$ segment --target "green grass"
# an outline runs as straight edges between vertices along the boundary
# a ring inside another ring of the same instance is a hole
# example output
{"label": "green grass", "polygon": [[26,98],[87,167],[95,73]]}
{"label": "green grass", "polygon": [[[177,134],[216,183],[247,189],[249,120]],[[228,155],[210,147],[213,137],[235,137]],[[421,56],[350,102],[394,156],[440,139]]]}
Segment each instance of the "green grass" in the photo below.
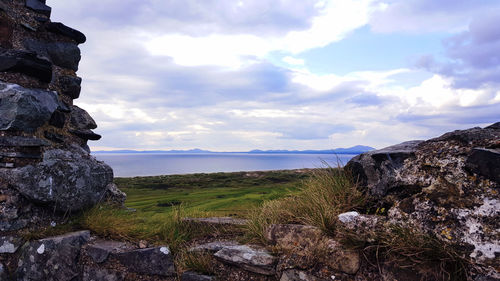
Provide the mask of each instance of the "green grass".
{"label": "green grass", "polygon": [[181,204],[186,211],[191,212],[208,213],[215,216],[232,216],[245,217],[249,210],[265,201],[276,199],[296,192],[300,187],[303,181],[308,178],[309,173],[293,171],[270,171],[268,172],[247,172],[181,175],[125,178],[116,178],[115,181],[120,189],[127,194],[126,206],[135,209],[149,216],[168,213],[177,205]]}
{"label": "green grass", "polygon": [[113,239],[122,239],[131,241],[146,240],[158,244],[167,244],[174,248],[179,248],[183,243],[198,237],[203,237],[211,235],[240,235],[242,231],[239,227],[230,226],[217,228],[192,222],[186,222],[181,219],[187,217],[232,216],[245,217],[249,211],[265,201],[280,198],[295,193],[310,175],[310,171],[295,171],[290,171],[249,172],[181,175],[148,177],[120,178],[114,180],[127,195],[126,206],[137,211],[124,210],[107,206],[98,206],[87,211],[79,218],[77,223],[83,228],[88,229],[101,236]]}

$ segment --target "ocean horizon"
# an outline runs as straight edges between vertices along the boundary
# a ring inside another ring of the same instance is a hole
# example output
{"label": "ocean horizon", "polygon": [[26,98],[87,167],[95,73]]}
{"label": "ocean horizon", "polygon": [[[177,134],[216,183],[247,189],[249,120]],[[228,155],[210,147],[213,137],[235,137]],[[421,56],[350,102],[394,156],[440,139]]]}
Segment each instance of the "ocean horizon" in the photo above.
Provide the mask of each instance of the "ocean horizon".
{"label": "ocean horizon", "polygon": [[264,153],[260,154],[238,153],[188,153],[184,154],[156,153],[139,154],[135,153],[96,153],[92,155],[99,160],[105,162],[113,168],[115,177],[157,176],[162,175],[183,174],[204,173],[227,172],[252,171],[283,170],[324,167],[327,165],[334,166],[346,164],[349,160],[358,154],[274,154]]}

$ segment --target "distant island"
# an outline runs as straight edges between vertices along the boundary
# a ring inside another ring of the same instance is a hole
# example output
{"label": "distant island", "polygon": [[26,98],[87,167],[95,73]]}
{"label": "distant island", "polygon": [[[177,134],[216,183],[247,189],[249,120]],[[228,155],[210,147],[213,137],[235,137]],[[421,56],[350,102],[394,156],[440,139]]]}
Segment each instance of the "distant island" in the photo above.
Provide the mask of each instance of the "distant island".
{"label": "distant island", "polygon": [[98,154],[153,154],[157,153],[174,154],[190,154],[197,153],[216,154],[235,153],[258,154],[359,154],[376,149],[368,146],[357,145],[349,148],[341,148],[325,150],[254,150],[242,152],[217,152],[206,150],[199,149],[181,150],[149,150],[145,151],[133,150],[126,150],[94,151],[91,153]]}

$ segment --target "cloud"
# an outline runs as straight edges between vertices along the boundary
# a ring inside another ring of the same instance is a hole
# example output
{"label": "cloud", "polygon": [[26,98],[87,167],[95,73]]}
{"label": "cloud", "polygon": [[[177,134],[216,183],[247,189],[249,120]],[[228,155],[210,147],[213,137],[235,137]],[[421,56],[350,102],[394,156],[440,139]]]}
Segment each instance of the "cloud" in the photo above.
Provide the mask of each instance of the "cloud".
{"label": "cloud", "polygon": [[290,56],[287,56],[283,58],[282,61],[290,65],[304,65],[305,63],[306,62],[302,59],[295,58]]}
{"label": "cloud", "polygon": [[[448,27],[458,31],[446,42],[447,60],[432,55],[420,59],[420,65],[435,75],[420,75],[424,71],[405,67],[380,70],[360,69],[345,74],[316,72],[310,69],[300,53],[338,42],[360,27],[370,23],[373,29],[386,32],[410,30],[437,20],[444,12],[444,6],[428,1],[388,2],[385,11],[378,12],[383,5],[375,0],[303,1],[139,1],[53,0],[48,3],[54,7],[54,18],[87,33],[88,43],[81,45],[83,56],[78,74],[84,78],[81,98],[74,102],[90,112],[99,125],[97,132],[103,135],[103,140],[92,144],[94,149],[188,149],[196,147],[222,151],[257,149],[324,149],[362,144],[381,147],[410,139],[429,138],[450,130],[486,124],[493,119],[500,103],[500,93],[494,85],[495,64],[497,32],[493,27],[497,22],[495,17],[471,23],[469,30],[458,19],[470,18],[464,10],[469,4],[460,2],[449,12],[458,15],[446,18]],[[383,14],[396,25],[392,31],[374,20]],[[472,83],[473,79],[481,88],[458,87],[459,83]],[[407,83],[404,77],[418,75],[420,79]],[[407,18],[397,16],[397,8],[402,15],[410,13]],[[482,71],[492,77],[487,79],[480,75]],[[425,7],[429,8],[429,18],[424,15]]]}
{"label": "cloud", "polygon": [[499,7],[500,5],[497,1],[491,0],[477,0],[475,1],[463,0],[384,0],[378,2],[380,9],[376,10],[372,15],[370,19],[370,25],[373,31],[380,32],[413,32],[417,33],[434,32],[455,32],[465,30],[473,17],[480,16],[494,7]]}
{"label": "cloud", "polygon": [[500,25],[500,8],[473,19],[467,30],[448,38],[444,41],[444,45],[446,52],[446,60],[439,61],[431,55],[424,56],[419,59],[416,64],[418,66],[453,79],[453,87],[460,88],[467,88],[471,89],[483,87],[498,87],[500,84],[500,30],[496,27]]}

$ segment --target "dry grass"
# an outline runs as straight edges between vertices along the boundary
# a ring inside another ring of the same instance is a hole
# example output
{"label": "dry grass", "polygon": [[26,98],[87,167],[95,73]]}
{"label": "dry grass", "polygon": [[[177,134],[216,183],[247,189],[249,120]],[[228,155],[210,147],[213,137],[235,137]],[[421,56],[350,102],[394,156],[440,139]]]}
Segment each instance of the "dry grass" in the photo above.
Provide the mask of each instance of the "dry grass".
{"label": "dry grass", "polygon": [[209,275],[215,275],[214,263],[212,254],[205,252],[190,252],[185,248],[176,255],[175,263],[178,271],[181,272],[189,270],[194,271],[198,273]]}
{"label": "dry grass", "polygon": [[338,232],[338,236],[342,238],[341,242],[345,245],[352,248],[360,250],[363,254],[367,262],[376,267],[380,270],[382,264],[394,264],[403,269],[410,269],[414,271],[418,271],[429,280],[467,280],[469,267],[470,263],[460,252],[447,243],[432,236],[407,227],[397,226],[393,226],[383,231],[379,231],[370,233],[369,237],[342,231]]}
{"label": "dry grass", "polygon": [[115,239],[131,241],[147,240],[155,244],[168,244],[174,253],[180,247],[187,241],[194,238],[212,234],[213,230],[210,226],[183,221],[183,217],[194,214],[186,214],[181,206],[177,206],[167,215],[145,217],[141,214],[107,206],[97,206],[83,213],[80,221],[81,227],[90,230],[97,235],[111,239]]}
{"label": "dry grass", "polygon": [[332,235],[335,233],[335,229],[338,214],[348,211],[360,208],[364,205],[365,197],[358,189],[350,174],[342,169],[338,168],[327,167],[322,169],[316,169],[310,178],[304,181],[303,186],[298,194],[281,199],[266,202],[259,208],[250,213],[247,228],[249,236],[255,241],[264,242],[264,232],[269,225],[277,223],[297,223],[315,226],[320,228],[326,233]]}

